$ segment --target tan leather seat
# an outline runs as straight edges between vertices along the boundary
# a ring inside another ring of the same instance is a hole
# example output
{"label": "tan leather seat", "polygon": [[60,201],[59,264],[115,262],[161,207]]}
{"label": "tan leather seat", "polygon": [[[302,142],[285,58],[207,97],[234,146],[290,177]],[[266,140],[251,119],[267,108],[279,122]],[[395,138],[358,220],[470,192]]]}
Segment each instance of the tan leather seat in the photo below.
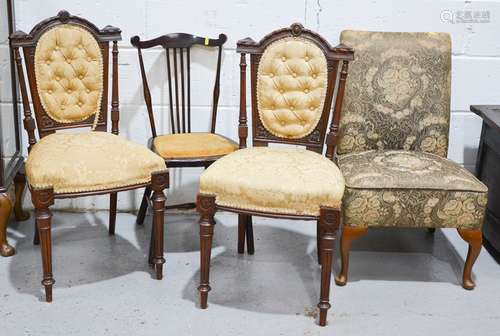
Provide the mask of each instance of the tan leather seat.
{"label": "tan leather seat", "polygon": [[44,137],[35,144],[28,156],[26,164],[26,172],[29,184],[33,188],[43,188],[52,187],[55,193],[65,193],[104,190],[150,182],[152,172],[166,170],[165,163],[163,159],[143,146],[128,141],[121,137],[105,132],[87,132],[85,133],[55,133]]}
{"label": "tan leather seat", "polygon": [[200,193],[215,195],[217,205],[257,211],[297,215],[319,215],[320,206],[339,208],[344,190],[344,180],[338,168],[333,162],[314,152],[302,149],[261,148],[255,147],[236,151],[216,161],[202,173],[200,180]]}

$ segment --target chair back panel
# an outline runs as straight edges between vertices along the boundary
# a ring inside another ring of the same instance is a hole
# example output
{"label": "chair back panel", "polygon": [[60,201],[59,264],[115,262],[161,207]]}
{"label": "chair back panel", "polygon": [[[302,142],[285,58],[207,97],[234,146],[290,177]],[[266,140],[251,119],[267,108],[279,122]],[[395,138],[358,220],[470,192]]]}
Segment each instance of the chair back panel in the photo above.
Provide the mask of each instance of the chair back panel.
{"label": "chair back panel", "polygon": [[144,96],[149,117],[152,134],[153,138],[157,136],[156,125],[154,118],[151,95],[149,85],[142,54],[142,50],[160,46],[165,49],[167,69],[166,77],[168,84],[169,110],[170,113],[169,118],[172,133],[191,133],[191,50],[194,45],[214,48],[218,48],[218,55],[217,59],[213,92],[211,123],[210,132],[215,133],[218,103],[220,91],[220,77],[223,46],[227,39],[226,35],[220,34],[218,39],[212,39],[193,35],[185,33],[173,33],[160,36],[154,39],[141,41],[140,36],[135,36],[131,38],[131,44],[137,48],[143,86]]}
{"label": "chair back panel", "polygon": [[326,136],[332,103],[335,99],[335,111],[340,111],[342,104],[343,90],[348,68],[348,62],[353,59],[353,51],[345,45],[333,47],[318,34],[307,29],[297,22],[289,27],[272,32],[257,43],[249,38],[238,41],[237,50],[241,55],[240,70],[240,123],[239,128],[240,148],[246,147],[246,58],[246,54],[250,54],[250,66],[253,146],[266,146],[270,143],[281,143],[305,146],[307,149],[322,153],[326,138],[327,148],[327,156],[332,157],[332,149],[335,144],[339,113],[335,113],[331,120],[330,133]]}
{"label": "chair back panel", "polygon": [[[10,46],[14,51],[24,112],[24,126],[28,134],[29,151],[36,142],[35,132],[37,128],[40,138],[62,129],[88,127],[100,131],[107,131],[108,99],[109,42],[113,42],[113,53],[112,105],[111,109],[112,133],[118,134],[119,105],[118,100],[118,54],[117,41],[121,40],[121,30],[110,25],[100,29],[86,19],[71,15],[63,10],[56,15],[37,24],[28,34],[22,31],[17,31],[10,36]],[[29,87],[35,118],[32,116],[27,87]],[[20,50],[21,48],[25,60],[26,78],[24,72]]]}
{"label": "chair back panel", "polygon": [[103,90],[103,57],[97,41],[87,30],[71,24],[63,24],[55,27],[43,33],[38,41],[35,51],[35,74],[39,99],[48,116],[59,123],[69,123],[83,121],[96,114],[95,120],[98,119]]}
{"label": "chair back panel", "polygon": [[306,39],[290,37],[278,40],[270,44],[264,52],[259,63],[257,78],[257,101],[260,121],[266,130],[275,136],[284,138],[293,139],[303,138],[313,132],[321,118],[327,90],[328,80],[328,70],[326,57],[320,48]]}
{"label": "chair back panel", "polygon": [[345,98],[340,122],[338,155],[374,149],[423,151],[446,157],[448,148],[448,139],[450,116],[451,58],[451,37],[445,33],[408,33],[345,31],[341,35],[341,42],[351,45],[356,50],[356,58],[352,64],[349,78],[346,84]]}

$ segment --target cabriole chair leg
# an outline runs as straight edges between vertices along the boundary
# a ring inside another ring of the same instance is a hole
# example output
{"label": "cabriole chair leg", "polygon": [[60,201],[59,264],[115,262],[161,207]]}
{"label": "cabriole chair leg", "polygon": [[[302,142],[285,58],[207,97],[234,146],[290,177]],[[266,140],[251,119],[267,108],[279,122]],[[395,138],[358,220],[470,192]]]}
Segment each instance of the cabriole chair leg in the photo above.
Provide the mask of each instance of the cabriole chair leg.
{"label": "cabriole chair leg", "polygon": [[349,254],[351,247],[352,241],[357,238],[367,233],[368,229],[367,227],[353,227],[343,226],[342,233],[340,241],[341,265],[341,269],[339,275],[335,279],[335,283],[339,286],[344,286],[346,283],[348,278],[349,258]]}
{"label": "cabriole chair leg", "polygon": [[332,208],[321,207],[320,212],[320,246],[321,268],[321,281],[320,300],[318,304],[318,307],[320,311],[319,324],[321,326],[325,326],[327,321],[327,314],[328,310],[331,306],[329,302],[330,287],[334,250],[336,237],[340,221],[340,211]]}
{"label": "cabriole chair leg", "polygon": [[211,252],[215,222],[214,217],[216,211],[215,196],[199,194],[197,198],[197,209],[200,214],[200,218],[199,222],[200,226],[200,283],[198,287],[198,290],[200,294],[200,306],[203,310],[207,308],[208,293],[211,289],[209,282],[209,276]]}
{"label": "cabriole chair leg", "polygon": [[472,268],[476,260],[480,253],[482,246],[482,233],[481,229],[475,229],[471,230],[467,229],[457,229],[459,234],[469,245],[468,253],[466,259],[464,266],[463,275],[463,281],[462,286],[464,289],[471,290],[475,288],[475,283],[472,279],[471,272],[472,274]]}

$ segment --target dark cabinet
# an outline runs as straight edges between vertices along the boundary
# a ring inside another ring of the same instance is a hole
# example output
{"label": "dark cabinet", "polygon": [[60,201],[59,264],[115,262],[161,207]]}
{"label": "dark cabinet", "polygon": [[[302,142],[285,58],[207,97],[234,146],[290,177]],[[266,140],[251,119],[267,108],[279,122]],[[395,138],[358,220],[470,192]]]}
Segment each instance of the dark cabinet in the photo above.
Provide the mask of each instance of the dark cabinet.
{"label": "dark cabinet", "polygon": [[500,256],[500,105],[474,105],[470,107],[473,112],[480,116],[483,120],[481,135],[476,164],[476,176],[484,183],[488,186],[488,204],[485,223],[483,227],[483,234],[486,241],[486,246],[491,250],[492,248],[496,257]]}

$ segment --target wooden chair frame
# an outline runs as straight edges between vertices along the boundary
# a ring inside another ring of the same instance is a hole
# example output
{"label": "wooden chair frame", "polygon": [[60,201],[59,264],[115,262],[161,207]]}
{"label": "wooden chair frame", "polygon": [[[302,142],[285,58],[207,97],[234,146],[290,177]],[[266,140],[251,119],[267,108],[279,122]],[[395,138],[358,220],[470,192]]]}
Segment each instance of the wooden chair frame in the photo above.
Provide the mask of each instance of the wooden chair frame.
{"label": "wooden chair frame", "polygon": [[[14,51],[24,112],[24,126],[28,135],[28,152],[32,149],[36,142],[35,130],[38,126],[38,134],[40,138],[54,133],[59,130],[93,126],[95,115],[91,116],[87,119],[80,122],[68,123],[60,123],[52,119],[42,107],[37,89],[34,67],[34,59],[37,42],[44,32],[53,27],[63,24],[70,24],[78,26],[90,32],[97,41],[103,55],[103,92],[100,111],[95,130],[106,132],[108,127],[107,115],[108,103],[109,42],[113,42],[112,53],[112,88],[111,111],[111,133],[118,135],[119,109],[118,86],[118,48],[117,43],[121,38],[121,30],[115,27],[109,26],[99,29],[90,22],[82,18],[74,16],[63,10],[56,16],[47,19],[39,23],[27,34],[21,31],[16,32],[10,36],[10,45]],[[43,266],[43,277],[42,284],[45,288],[47,302],[52,302],[52,287],[55,282],[52,273],[51,232],[51,219],[52,215],[49,209],[55,199],[72,198],[106,194],[110,194],[109,234],[113,236],[115,232],[117,197],[117,192],[137,189],[147,186],[154,190],[152,199],[154,211],[152,234],[152,242],[149,259],[150,264],[154,266],[157,279],[161,279],[163,266],[165,260],[163,256],[163,242],[164,204],[166,200],[163,190],[168,187],[169,179],[168,170],[152,173],[151,182],[111,189],[87,192],[61,193],[54,193],[53,188],[39,189],[29,187],[36,215],[36,225],[34,239],[34,244],[41,244],[41,250]],[[22,47],[25,60],[27,75],[35,117],[32,116],[20,51]]]}
{"label": "wooden chair frame", "polygon": [[[239,148],[246,148],[248,132],[247,122],[246,81],[246,54],[250,54],[251,72],[250,77],[251,81],[252,131],[253,146],[266,146],[270,143],[279,143],[299,145],[305,146],[309,150],[322,154],[326,141],[326,157],[333,160],[337,138],[340,113],[342,106],[342,101],[348,70],[348,62],[354,59],[354,53],[352,49],[344,45],[333,47],[324,39],[316,33],[304,28],[300,23],[294,23],[288,28],[277,30],[265,36],[259,43],[249,38],[238,41],[237,46],[237,52],[241,54],[240,63],[240,104],[238,132],[239,136]],[[327,92],[321,118],[316,127],[311,133],[301,139],[286,139],[277,137],[269,133],[263,126],[259,116],[257,100],[257,71],[261,57],[267,46],[276,41],[291,36],[300,37],[312,42],[323,51],[327,59],[328,75]],[[246,237],[248,254],[254,254],[252,216],[300,220],[312,220],[317,222],[318,263],[322,266],[320,300],[318,307],[320,311],[319,324],[322,326],[326,325],[327,312],[330,307],[329,298],[330,284],[335,241],[340,222],[340,209],[325,207],[321,207],[319,216],[282,214],[246,210],[217,205],[215,195],[199,194],[197,200],[197,208],[200,214],[200,240],[201,260],[200,283],[199,287],[201,308],[207,308],[207,297],[211,288],[209,284],[209,275],[211,248],[215,222],[214,217],[216,211],[220,210],[238,213],[238,253],[243,253]],[[328,133],[327,128],[335,87],[338,85],[333,114]]]}
{"label": "wooden chair frame", "polygon": [[[143,88],[143,93],[148,113],[152,136],[148,142],[148,147],[156,152],[153,141],[158,134],[153,111],[152,99],[142,54],[142,50],[157,47],[165,48],[170,113],[169,117],[172,133],[191,133],[191,72],[190,68],[191,54],[191,48],[195,45],[218,49],[217,63],[213,93],[210,132],[215,133],[219,97],[220,93],[220,78],[223,46],[227,39],[226,34],[219,34],[218,39],[205,38],[186,33],[171,33],[149,40],[141,40],[139,36],[134,36],[130,39],[132,45],[137,48]],[[168,167],[206,167],[224,155],[212,156],[164,159]],[[150,188],[146,187],[137,218],[137,224],[142,226],[148,206],[148,199],[151,192]],[[195,202],[167,206],[166,209],[177,208],[195,208]],[[233,142],[230,138],[226,140]]]}

